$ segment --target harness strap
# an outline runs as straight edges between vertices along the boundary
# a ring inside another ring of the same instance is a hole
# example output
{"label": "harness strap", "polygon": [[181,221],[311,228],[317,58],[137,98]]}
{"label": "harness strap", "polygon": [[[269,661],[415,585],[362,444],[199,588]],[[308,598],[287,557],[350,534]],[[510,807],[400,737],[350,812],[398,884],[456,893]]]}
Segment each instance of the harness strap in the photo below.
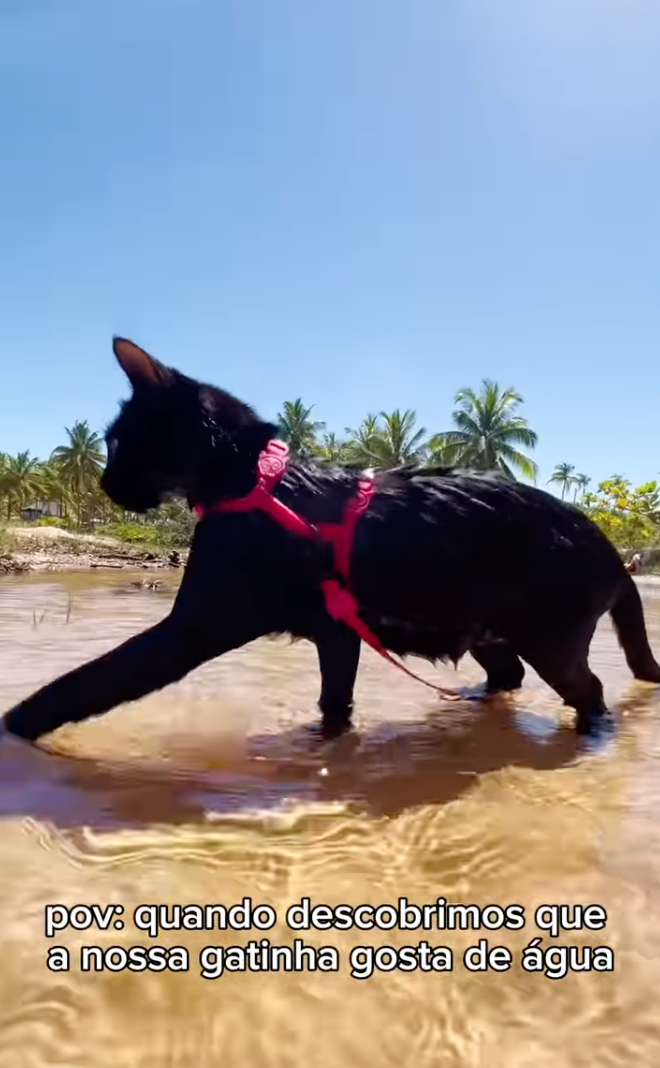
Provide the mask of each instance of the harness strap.
{"label": "harness strap", "polygon": [[347,505],[342,523],[313,525],[273,496],[273,490],[286,472],[289,456],[289,449],[286,443],[274,439],[270,441],[259,457],[257,467],[258,483],[244,498],[218,502],[210,507],[194,506],[200,519],[211,512],[244,512],[259,510],[267,514],[283,527],[293,533],[309,538],[318,538],[333,545],[335,571],[343,581],[333,578],[323,579],[321,586],[329,616],[349,627],[368,645],[389,662],[410,677],[422,683],[447,699],[456,700],[461,698],[457,691],[438,686],[416,674],[393,657],[378,638],[359,617],[359,606],[350,588],[350,561],[357,521],[367,510],[375,492],[373,472],[368,472],[359,482],[356,495]]}

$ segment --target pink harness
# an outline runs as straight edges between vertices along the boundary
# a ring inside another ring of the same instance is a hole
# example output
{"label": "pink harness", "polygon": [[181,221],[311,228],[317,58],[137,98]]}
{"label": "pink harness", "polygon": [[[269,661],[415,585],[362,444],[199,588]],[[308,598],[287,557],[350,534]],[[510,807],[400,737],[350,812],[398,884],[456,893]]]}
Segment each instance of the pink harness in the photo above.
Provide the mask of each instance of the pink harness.
{"label": "pink harness", "polygon": [[456,700],[461,698],[455,691],[440,687],[420,677],[392,657],[377,637],[359,617],[357,600],[350,590],[350,565],[353,542],[358,519],[367,510],[375,491],[374,475],[366,475],[359,482],[356,496],[348,502],[342,523],[312,525],[273,496],[273,490],[286,472],[289,458],[289,448],[283,441],[271,440],[259,457],[257,468],[259,477],[258,484],[243,498],[219,502],[207,508],[196,506],[195,510],[201,519],[212,512],[245,512],[261,510],[290,532],[309,538],[320,539],[333,545],[335,570],[342,578],[344,585],[332,578],[324,579],[321,585],[329,615],[352,629],[363,641],[391,663],[409,676],[431,688],[447,699]]}

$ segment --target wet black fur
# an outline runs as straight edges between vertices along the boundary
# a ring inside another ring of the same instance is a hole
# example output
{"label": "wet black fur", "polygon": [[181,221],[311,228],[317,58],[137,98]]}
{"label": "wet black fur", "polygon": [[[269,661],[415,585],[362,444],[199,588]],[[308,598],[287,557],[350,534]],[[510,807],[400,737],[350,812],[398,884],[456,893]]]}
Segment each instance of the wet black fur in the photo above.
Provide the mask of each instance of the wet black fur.
{"label": "wet black fur", "polygon": [[[525,660],[577,713],[577,730],[589,733],[607,718],[601,683],[588,667],[588,650],[599,617],[610,611],[631,672],[639,679],[660,683],[660,669],[649,647],[639,594],[613,546],[579,510],[537,489],[497,477],[446,470],[434,472],[406,469],[378,474],[376,496],[358,527],[354,548],[352,578],[363,618],[392,652],[456,662],[469,651],[486,671],[488,691],[513,690],[522,684]],[[173,683],[204,662],[265,635],[282,633],[311,640],[317,646],[321,676],[320,706],[325,734],[337,735],[350,724],[361,643],[354,633],[327,616],[319,584],[330,562],[326,546],[292,535],[261,513],[207,515],[196,528],[186,571],[170,616],[104,656],[55,680],[8,712],[3,721],[8,731],[32,741],[64,724],[97,715]],[[244,495],[254,486],[257,455],[278,429],[230,394],[167,369],[128,342],[115,339],[115,351],[132,384],[134,393],[107,434],[108,460],[101,485],[112,500],[130,511],[146,512],[171,495],[184,495],[192,506]],[[339,521],[360,475],[324,464],[293,461],[276,494],[311,522]]]}

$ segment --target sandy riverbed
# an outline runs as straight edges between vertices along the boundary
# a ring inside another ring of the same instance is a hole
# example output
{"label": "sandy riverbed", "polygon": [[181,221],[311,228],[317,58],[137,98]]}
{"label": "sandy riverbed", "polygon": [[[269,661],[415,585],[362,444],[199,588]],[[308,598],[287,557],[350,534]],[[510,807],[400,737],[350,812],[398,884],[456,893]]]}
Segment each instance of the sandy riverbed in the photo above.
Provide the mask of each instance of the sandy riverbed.
{"label": "sandy riverbed", "polygon": [[[660,984],[660,690],[632,680],[607,617],[595,634],[590,658],[620,723],[617,737],[605,752],[581,751],[567,710],[530,669],[519,694],[490,701],[442,702],[367,649],[360,661],[354,733],[326,746],[309,727],[318,723],[319,666],[311,644],[259,641],[205,664],[175,685],[93,720],[64,727],[37,749],[7,738],[0,747],[0,1068],[217,1068],[222,1065],[250,1068],[440,1068],[650,1068],[660,1064],[660,1023],[654,993]],[[3,711],[53,677],[105,652],[164,618],[175,592],[177,573],[164,573],[161,593],[132,596],[129,587],[145,573],[94,572],[0,577],[0,707]],[[315,905],[428,904],[442,897],[451,904],[524,907],[525,928],[460,927],[291,930],[286,911],[305,896]],[[154,937],[133,922],[138,905],[233,905],[245,897],[273,908],[277,920],[270,930],[160,929]],[[338,970],[253,968],[200,974],[205,947],[242,947],[262,937],[275,946],[334,947]],[[522,968],[522,951],[535,937],[582,962],[588,949],[604,945],[613,953],[613,971],[586,968],[554,977]],[[453,951],[452,971],[388,969],[392,950],[367,979],[352,975],[352,961],[369,960],[376,947],[410,950],[424,942]],[[534,921],[538,905],[596,905],[607,913],[605,929],[564,929],[553,939]],[[47,939],[44,912],[49,905],[114,907],[124,914],[108,928],[72,926]],[[116,970],[117,954],[149,945],[183,947],[190,958],[187,972]],[[482,938],[512,954],[508,971],[471,971],[462,954]],[[468,656],[458,668],[414,664],[423,676],[442,685],[474,686],[484,674]],[[651,647],[660,651],[660,590],[641,580]],[[112,967],[83,972],[80,954],[87,945],[107,950]],[[55,945],[71,955],[68,971],[50,971],[46,956]]]}

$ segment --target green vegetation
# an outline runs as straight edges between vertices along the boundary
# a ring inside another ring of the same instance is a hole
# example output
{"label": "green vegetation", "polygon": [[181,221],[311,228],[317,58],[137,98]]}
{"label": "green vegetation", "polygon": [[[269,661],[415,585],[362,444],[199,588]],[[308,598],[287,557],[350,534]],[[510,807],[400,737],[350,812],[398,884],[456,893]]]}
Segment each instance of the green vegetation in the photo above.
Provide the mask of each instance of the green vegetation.
{"label": "green vegetation", "polygon": [[317,433],[325,428],[323,423],[313,421],[310,417],[314,407],[305,408],[300,398],[293,401],[284,402],[282,411],[278,416],[278,423],[282,430],[282,436],[289,444],[292,452],[299,456],[304,457],[313,455],[317,448]]}
{"label": "green vegetation", "polygon": [[72,429],[65,428],[69,439],[68,444],[57,447],[52,454],[49,469],[52,475],[51,487],[56,493],[61,485],[75,503],[78,527],[82,525],[89,488],[97,485],[104,463],[103,441],[99,435],[90,431],[87,422],[76,422]]}
{"label": "green vegetation", "polygon": [[[114,537],[140,548],[157,554],[187,547],[195,524],[184,501],[171,501],[154,513],[138,516],[118,508],[102,493],[99,481],[105,460],[102,437],[89,429],[88,422],[76,422],[70,429],[66,428],[67,442],[55,448],[47,460],[41,461],[26,451],[12,457],[0,452],[0,515],[5,525],[21,523],[23,510],[47,503],[56,506],[59,516],[47,515],[28,521],[32,527],[55,527],[70,531],[83,532]],[[14,545],[11,528],[0,530],[0,555],[8,553]]]}
{"label": "green vegetation", "polygon": [[536,480],[538,470],[536,464],[518,448],[533,449],[537,443],[537,435],[528,425],[526,420],[516,413],[523,401],[522,396],[510,388],[501,391],[496,381],[484,380],[481,393],[477,394],[471,389],[461,389],[455,397],[456,408],[453,413],[454,429],[439,435],[431,441],[431,449],[439,451],[443,457],[454,453],[454,462],[480,470],[496,470],[513,479],[516,469],[526,478]]}
{"label": "green vegetation", "polygon": [[573,488],[573,503],[577,502],[578,494],[580,494],[580,501],[584,500],[586,489],[591,480],[586,474],[576,474],[574,465],[567,463],[561,463],[556,465],[553,473],[548,483],[555,483],[561,486],[561,499],[564,500],[567,494]]}
{"label": "green vegetation", "polygon": [[561,486],[561,499],[564,500],[566,493],[570,488],[573,483],[575,467],[569,463],[561,463],[556,465],[553,474],[549,480],[549,484],[555,483]]}
{"label": "green vegetation", "polygon": [[471,467],[478,470],[496,470],[510,478],[515,478],[518,471],[523,477],[536,480],[537,466],[522,449],[533,449],[537,443],[537,435],[518,412],[524,398],[511,388],[501,389],[497,382],[483,380],[480,391],[464,388],[456,394],[452,428],[429,436],[426,429],[416,427],[416,413],[411,410],[368,414],[356,428],[346,428],[343,440],[325,430],[325,424],[311,420],[312,407],[306,407],[300,399],[285,404],[278,418],[282,437],[288,442],[293,453],[300,456],[319,456],[334,462],[368,466],[382,469],[409,463]]}
{"label": "green vegetation", "polygon": [[12,534],[4,527],[0,525],[0,558],[7,555],[13,551],[15,547],[15,540]]}
{"label": "green vegetation", "polygon": [[[295,455],[354,466],[384,469],[412,463],[424,466],[452,466],[495,471],[506,478],[538,481],[538,467],[528,454],[537,446],[537,436],[519,411],[524,399],[515,391],[486,378],[478,391],[465,387],[455,395],[451,428],[431,434],[418,425],[413,409],[368,414],[356,428],[346,428],[343,436],[327,431],[324,423],[313,418],[314,406],[306,406],[300,398],[284,403],[278,417],[280,432]],[[0,556],[12,546],[11,524],[21,520],[21,512],[44,501],[56,505],[60,515],[30,520],[31,527],[55,527],[113,537],[135,548],[158,553],[187,547],[195,523],[184,500],[170,501],[154,512],[144,516],[124,512],[112,504],[100,489],[99,478],[105,462],[104,441],[83,420],[66,429],[67,440],[43,462],[26,451],[11,457],[0,452],[0,524]],[[617,474],[588,493],[589,476],[577,473],[573,463],[558,463],[547,483],[561,491],[561,497],[588,513],[621,551],[660,546],[660,487],[653,481],[636,488]]]}
{"label": "green vegetation", "polygon": [[634,488],[629,481],[618,475],[599,484],[597,493],[585,493],[582,504],[585,510],[618,547],[629,550],[660,546],[660,488],[655,480]]}

